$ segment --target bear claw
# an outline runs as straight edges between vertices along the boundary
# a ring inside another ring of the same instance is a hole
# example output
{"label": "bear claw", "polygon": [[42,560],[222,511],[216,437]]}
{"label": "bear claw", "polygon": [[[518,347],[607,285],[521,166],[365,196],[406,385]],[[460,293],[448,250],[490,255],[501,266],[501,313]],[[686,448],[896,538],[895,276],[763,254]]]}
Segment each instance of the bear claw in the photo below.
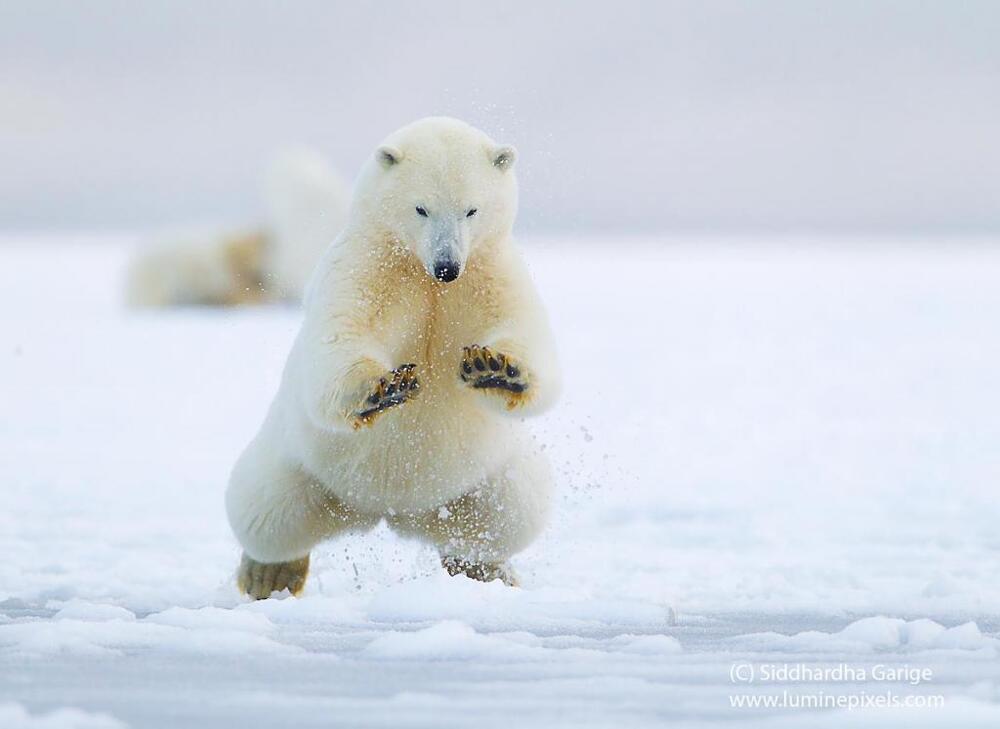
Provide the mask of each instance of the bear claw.
{"label": "bear claw", "polygon": [[[461,363],[460,376],[462,380],[474,389],[483,389],[500,390],[512,395],[521,395],[529,386],[521,377],[521,370],[505,354],[492,351],[489,347],[473,345],[463,348],[463,359]],[[508,402],[512,407],[517,401],[513,399]]]}
{"label": "bear claw", "polygon": [[382,412],[387,409],[403,403],[416,395],[419,389],[419,383],[415,373],[416,364],[409,363],[397,367],[389,373],[388,378],[381,377],[373,390],[364,400],[365,407],[355,413],[355,428],[370,424]]}
{"label": "bear claw", "polygon": [[303,590],[309,569],[309,555],[297,560],[279,563],[264,563],[256,561],[244,553],[242,557],[237,579],[239,590],[256,600],[268,598],[273,592],[280,592],[286,589],[294,596],[298,596]]}
{"label": "bear claw", "polygon": [[472,579],[483,582],[489,582],[499,579],[506,585],[510,587],[518,587],[520,583],[516,574],[507,562],[475,562],[452,556],[446,556],[441,559],[442,564],[451,576],[462,574]]}

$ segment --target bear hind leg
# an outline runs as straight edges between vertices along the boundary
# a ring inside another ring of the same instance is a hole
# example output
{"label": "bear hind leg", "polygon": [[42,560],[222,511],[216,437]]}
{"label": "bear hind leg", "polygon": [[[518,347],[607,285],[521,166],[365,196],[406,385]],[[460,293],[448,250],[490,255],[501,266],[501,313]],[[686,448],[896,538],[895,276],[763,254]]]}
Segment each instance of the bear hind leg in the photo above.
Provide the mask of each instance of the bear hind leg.
{"label": "bear hind leg", "polygon": [[234,470],[226,496],[230,524],[244,551],[237,574],[237,583],[241,592],[255,599],[262,599],[286,589],[295,596],[303,590],[308,574],[311,548],[320,542],[339,533],[370,528],[377,523],[377,517],[359,513],[328,492],[314,477],[295,465],[270,461],[252,446],[241,458]]}
{"label": "bear hind leg", "polygon": [[526,451],[519,454],[466,494],[429,512],[412,515],[394,515],[388,521],[390,526],[399,533],[428,541],[437,547],[444,567],[452,575],[463,574],[473,579],[487,582],[498,579],[514,587],[519,582],[508,562],[513,555],[527,547],[543,529],[548,515],[552,481],[549,464],[542,454]]}

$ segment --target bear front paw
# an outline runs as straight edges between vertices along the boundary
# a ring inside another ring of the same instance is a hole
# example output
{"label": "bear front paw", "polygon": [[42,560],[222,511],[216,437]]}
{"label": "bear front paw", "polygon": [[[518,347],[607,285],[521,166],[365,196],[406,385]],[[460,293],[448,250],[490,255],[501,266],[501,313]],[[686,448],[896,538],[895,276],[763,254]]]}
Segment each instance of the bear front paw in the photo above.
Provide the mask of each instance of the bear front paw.
{"label": "bear front paw", "polygon": [[471,345],[463,348],[463,357],[460,367],[460,378],[470,387],[499,393],[506,397],[509,407],[513,408],[519,403],[528,386],[522,370],[508,355],[493,351],[487,346]]}
{"label": "bear front paw", "polygon": [[371,424],[385,410],[403,403],[416,396],[419,389],[419,383],[415,373],[416,364],[405,364],[396,368],[380,378],[366,397],[361,406],[354,414],[354,429]]}

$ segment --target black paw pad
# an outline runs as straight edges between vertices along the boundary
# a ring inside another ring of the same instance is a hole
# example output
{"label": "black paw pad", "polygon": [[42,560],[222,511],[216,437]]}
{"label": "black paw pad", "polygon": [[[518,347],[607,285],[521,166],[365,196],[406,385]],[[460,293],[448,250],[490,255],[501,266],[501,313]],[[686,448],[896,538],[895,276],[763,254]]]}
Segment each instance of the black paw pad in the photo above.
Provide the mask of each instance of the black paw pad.
{"label": "black paw pad", "polygon": [[364,400],[364,407],[355,415],[361,423],[370,422],[378,413],[389,408],[403,403],[411,397],[415,395],[419,388],[419,382],[415,373],[416,364],[404,364],[391,371],[388,376],[380,378],[372,391]]}
{"label": "black paw pad", "polygon": [[517,394],[523,393],[529,386],[522,380],[520,368],[513,364],[505,354],[496,352],[487,347],[472,345],[463,349],[463,357],[460,367],[460,378],[475,389],[492,389]]}

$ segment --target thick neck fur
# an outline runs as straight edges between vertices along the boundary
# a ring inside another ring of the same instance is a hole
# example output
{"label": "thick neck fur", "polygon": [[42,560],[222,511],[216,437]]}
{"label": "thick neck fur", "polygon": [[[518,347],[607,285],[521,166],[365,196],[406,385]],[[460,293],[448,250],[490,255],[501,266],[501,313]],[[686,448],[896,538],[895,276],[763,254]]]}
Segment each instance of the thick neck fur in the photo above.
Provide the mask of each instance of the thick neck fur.
{"label": "thick neck fur", "polygon": [[480,343],[492,324],[506,317],[499,293],[510,289],[503,281],[511,274],[508,259],[513,249],[509,236],[477,241],[460,276],[454,282],[442,283],[431,277],[414,254],[385,229],[371,228],[365,234],[349,229],[341,237],[325,263],[323,275],[315,281],[306,314],[324,328],[330,337],[362,337],[371,344],[377,359],[390,366],[420,360],[435,370],[440,357],[446,356],[449,373],[462,346]]}
{"label": "thick neck fur", "polygon": [[[395,300],[403,292],[419,292],[433,302],[442,297],[457,298],[460,293],[487,286],[502,268],[500,264],[512,243],[510,231],[505,231],[478,242],[469,255],[465,268],[457,280],[449,283],[439,282],[429,275],[414,253],[402,242],[396,239],[391,232],[381,226],[371,226],[366,233],[352,235],[351,229],[345,232],[341,252],[337,257],[342,265],[349,269],[351,282],[359,292],[367,292],[365,298],[377,304],[379,299]],[[345,277],[334,274],[342,282],[346,282]]]}

